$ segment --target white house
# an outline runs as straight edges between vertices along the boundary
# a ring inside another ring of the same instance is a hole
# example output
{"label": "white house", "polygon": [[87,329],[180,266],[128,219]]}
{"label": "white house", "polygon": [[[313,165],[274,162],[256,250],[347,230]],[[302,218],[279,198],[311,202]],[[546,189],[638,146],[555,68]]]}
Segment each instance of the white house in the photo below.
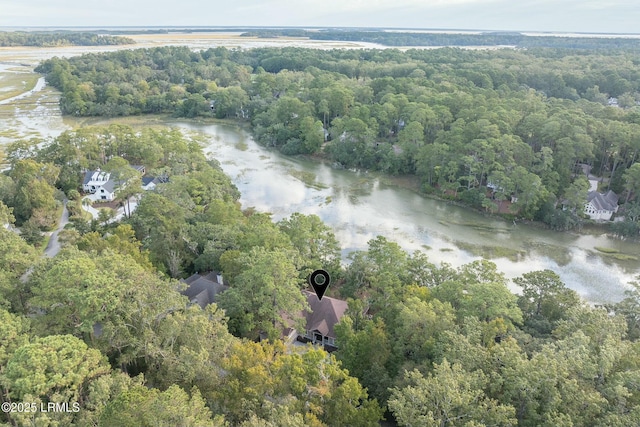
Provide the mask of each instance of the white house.
{"label": "white house", "polygon": [[98,195],[100,200],[114,201],[116,195],[115,193],[117,189],[114,181],[110,179],[97,189],[95,193]]}
{"label": "white house", "polygon": [[83,190],[84,192],[97,195],[96,199],[110,201],[115,199],[116,186],[115,181],[111,179],[111,174],[98,169],[95,171],[86,171],[83,183]]}
{"label": "white house", "polygon": [[110,177],[110,173],[102,171],[99,169],[95,171],[87,171],[85,174],[83,184],[83,191],[91,194],[95,193],[97,189],[109,181]]}
{"label": "white house", "polygon": [[596,191],[589,191],[587,198],[587,203],[585,203],[584,212],[587,215],[593,220],[602,221],[606,221],[610,220],[612,215],[618,211],[618,203],[619,197],[613,191],[609,190],[607,193],[603,194]]}

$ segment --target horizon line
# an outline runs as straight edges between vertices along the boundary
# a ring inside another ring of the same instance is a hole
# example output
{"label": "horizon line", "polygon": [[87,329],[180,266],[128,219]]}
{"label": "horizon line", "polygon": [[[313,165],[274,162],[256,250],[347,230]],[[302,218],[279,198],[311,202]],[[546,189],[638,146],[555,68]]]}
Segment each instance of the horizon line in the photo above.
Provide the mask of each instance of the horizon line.
{"label": "horizon line", "polygon": [[96,30],[119,29],[172,29],[177,30],[182,29],[186,30],[193,29],[225,29],[229,30],[233,29],[237,30],[250,29],[329,29],[340,30],[345,29],[367,31],[382,31],[386,30],[403,31],[448,31],[481,32],[524,33],[553,34],[607,35],[634,36],[640,35],[640,32],[635,33],[629,32],[609,32],[567,31],[545,30],[511,30],[489,29],[465,28],[436,28],[414,27],[358,26],[309,26],[305,25],[295,26],[263,25],[265,26],[247,25],[89,25],[85,26],[79,25],[14,25],[6,26],[0,25],[0,31],[4,29],[91,29]]}

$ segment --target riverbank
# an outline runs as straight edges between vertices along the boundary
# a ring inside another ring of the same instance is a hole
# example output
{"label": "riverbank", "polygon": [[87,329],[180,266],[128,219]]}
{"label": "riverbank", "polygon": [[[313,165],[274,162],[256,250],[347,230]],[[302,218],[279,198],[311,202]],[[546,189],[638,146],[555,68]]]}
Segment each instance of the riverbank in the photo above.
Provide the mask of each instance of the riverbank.
{"label": "riverbank", "polygon": [[[484,209],[479,209],[456,198],[448,197],[437,194],[439,190],[435,187],[432,192],[425,191],[420,178],[414,175],[391,175],[373,170],[366,170],[367,173],[380,179],[383,184],[390,185],[409,190],[423,197],[466,209],[490,219],[497,219],[502,221],[506,224],[523,225],[553,232],[590,236],[606,235],[613,238],[620,239],[609,232],[609,222],[600,223],[585,219],[578,228],[567,230],[556,230],[541,221],[529,220],[511,213],[490,212]],[[249,122],[236,119],[220,119],[198,118],[190,120],[203,124],[220,124],[234,126],[253,135],[252,128]],[[323,151],[308,155],[295,155],[286,157],[298,158],[329,165],[334,164]],[[638,239],[627,239],[627,240],[640,243]]]}
{"label": "riverbank", "polygon": [[[492,220],[498,220],[507,225],[523,225],[541,230],[572,235],[597,236],[604,235],[613,237],[608,231],[608,223],[597,223],[586,220],[580,229],[564,230],[554,230],[542,222],[529,220],[510,214],[503,214],[488,212],[482,209],[478,209],[459,200],[441,196],[436,194],[437,188],[432,192],[425,192],[420,178],[414,175],[391,175],[373,170],[361,170],[366,174],[379,180],[383,185],[396,187],[408,190],[422,197],[464,209]],[[177,120],[184,122],[188,122],[203,126],[217,125],[230,126],[247,133],[253,137],[252,128],[249,122],[237,119],[223,119],[203,117],[191,118],[179,118],[168,114],[161,114],[119,117],[115,118],[93,117],[67,117],[66,121],[68,125],[79,126],[94,126],[109,123],[115,121],[119,123],[136,127],[166,127],[168,121]],[[290,156],[282,154],[275,148],[261,146],[265,149],[276,152],[281,156],[293,159],[302,159],[319,164],[327,165],[333,168],[331,160],[321,152],[310,155],[296,155]]]}
{"label": "riverbank", "polygon": [[199,142],[208,157],[215,158],[242,194],[241,202],[244,209],[254,208],[262,212],[270,212],[275,222],[297,212],[317,215],[333,229],[341,246],[343,259],[347,261],[350,253],[366,249],[369,241],[380,235],[396,242],[409,253],[419,249],[426,254],[431,262],[456,267],[480,259],[492,260],[509,280],[532,270],[550,269],[558,273],[566,285],[575,290],[587,301],[597,304],[615,302],[623,298],[627,284],[639,273],[637,261],[613,257],[594,248],[614,249],[619,254],[637,253],[638,245],[601,235],[561,233],[509,221],[474,210],[450,200],[446,200],[422,193],[418,178],[410,176],[389,176],[381,173],[334,168],[328,160],[303,156],[283,156],[278,150],[261,146],[252,137],[248,122],[208,118],[185,119],[164,115],[134,116],[118,118],[88,118],[64,117],[64,129],[88,126],[128,125],[136,129],[174,127]]}

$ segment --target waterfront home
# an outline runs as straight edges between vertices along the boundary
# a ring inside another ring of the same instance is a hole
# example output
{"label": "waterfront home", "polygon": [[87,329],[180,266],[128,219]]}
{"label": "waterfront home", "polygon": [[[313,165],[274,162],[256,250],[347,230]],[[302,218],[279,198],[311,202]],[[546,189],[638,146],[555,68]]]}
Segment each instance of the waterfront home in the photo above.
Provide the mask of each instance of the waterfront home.
{"label": "waterfront home", "polygon": [[601,221],[607,221],[611,220],[612,215],[618,211],[618,203],[619,197],[611,190],[610,190],[603,194],[596,191],[590,191],[587,197],[587,201],[584,206],[584,213],[589,216],[592,220]]}

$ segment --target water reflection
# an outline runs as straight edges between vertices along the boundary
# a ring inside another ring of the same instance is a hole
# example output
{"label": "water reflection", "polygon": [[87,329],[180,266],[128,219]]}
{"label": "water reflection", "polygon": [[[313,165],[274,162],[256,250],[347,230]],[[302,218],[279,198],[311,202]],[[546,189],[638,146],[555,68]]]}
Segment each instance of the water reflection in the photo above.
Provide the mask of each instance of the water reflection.
{"label": "water reflection", "polygon": [[[282,156],[255,143],[247,133],[233,126],[197,124],[189,121],[167,120],[162,123],[207,136],[206,154],[217,159],[242,193],[242,205],[273,213],[273,219],[278,220],[296,212],[318,215],[324,222],[332,226],[342,246],[344,258],[352,251],[366,248],[369,240],[381,234],[397,242],[407,251],[422,250],[432,262],[459,266],[482,257],[491,259],[507,277],[512,278],[533,270],[548,269],[556,271],[565,283],[589,301],[600,303],[620,300],[629,281],[640,272],[639,262],[629,259],[624,261],[598,251],[596,247],[612,249],[628,255],[636,255],[640,252],[637,244],[592,234],[559,233],[522,224],[516,224],[485,216],[451,204],[426,198],[408,189],[389,184],[382,176],[372,173],[337,170],[324,163]],[[45,135],[56,135],[66,128],[59,116],[51,119],[52,127],[48,128],[46,117],[25,115],[23,132],[30,128]],[[105,119],[91,124],[108,124]],[[45,95],[47,89],[35,95]],[[142,118],[138,124],[145,125]]]}
{"label": "water reflection", "polygon": [[[444,262],[457,266],[482,258],[491,259],[507,277],[512,278],[532,270],[549,269],[556,271],[565,283],[587,300],[598,303],[621,300],[627,283],[639,272],[638,261],[619,260],[597,252],[594,247],[612,248],[626,254],[638,254],[638,245],[600,235],[582,235],[570,233],[559,233],[522,224],[515,224],[476,213],[445,202],[429,199],[407,189],[388,184],[377,174],[332,169],[328,164],[286,157],[258,145],[244,132],[226,125],[203,125],[180,121],[169,123],[187,130],[201,132],[211,136],[207,150],[222,162],[223,169],[232,177],[242,193],[243,206],[271,212],[276,221],[296,211],[316,215],[333,227],[343,249],[344,256],[353,251],[366,248],[368,241],[381,234],[397,242],[408,251],[423,250],[432,262]],[[236,148],[241,140],[243,149]]]}

